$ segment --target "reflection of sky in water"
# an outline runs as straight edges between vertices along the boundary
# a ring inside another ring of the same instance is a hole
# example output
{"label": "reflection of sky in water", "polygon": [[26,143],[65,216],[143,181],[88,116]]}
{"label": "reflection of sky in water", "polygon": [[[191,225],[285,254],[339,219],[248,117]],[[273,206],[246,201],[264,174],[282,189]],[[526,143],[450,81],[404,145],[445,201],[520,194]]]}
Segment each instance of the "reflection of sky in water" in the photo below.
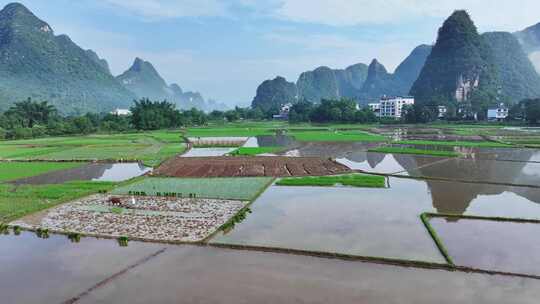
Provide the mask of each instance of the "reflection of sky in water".
{"label": "reflection of sky in water", "polygon": [[[527,163],[524,167],[523,166],[522,173],[526,175],[538,176],[540,177],[540,164],[536,163]],[[539,185],[540,183],[540,179],[539,180]]]}
{"label": "reflection of sky in water", "polygon": [[336,161],[354,170],[361,170],[370,172],[383,173],[397,173],[406,169],[398,163],[392,154],[379,154],[384,156],[384,158],[370,163],[367,159],[365,161],[359,162],[353,161],[346,158],[340,158],[336,159]]}
{"label": "reflection of sky in water", "polygon": [[250,137],[243,146],[244,147],[259,147],[258,140],[256,137]]}
{"label": "reflection of sky in water", "polygon": [[0,255],[0,303],[63,303],[68,299],[76,296],[88,288],[158,250],[164,245],[130,242],[128,247],[119,247],[115,240],[101,240],[93,238],[81,238],[80,243],[71,243],[66,236],[51,234],[48,239],[40,239],[32,232],[23,232],[18,236],[11,235],[7,236],[0,235],[0,247],[2,251]]}
{"label": "reflection of sky in water", "polygon": [[189,150],[189,151],[182,155],[182,157],[203,157],[218,156],[222,156],[236,150],[236,148],[193,148]]}
{"label": "reflection of sky in water", "polygon": [[540,224],[528,223],[505,222],[485,220],[461,219],[456,221],[455,219],[433,218],[430,223],[441,239],[456,264],[460,266],[468,266],[481,269],[502,271],[527,274],[540,275],[540,243],[536,242],[540,229]]}
{"label": "reflection of sky in water", "polygon": [[119,163],[117,164],[111,164],[109,168],[105,169],[105,170],[101,176],[91,179],[94,181],[106,181],[115,182],[127,180],[141,175],[152,170],[149,168],[137,163]]}

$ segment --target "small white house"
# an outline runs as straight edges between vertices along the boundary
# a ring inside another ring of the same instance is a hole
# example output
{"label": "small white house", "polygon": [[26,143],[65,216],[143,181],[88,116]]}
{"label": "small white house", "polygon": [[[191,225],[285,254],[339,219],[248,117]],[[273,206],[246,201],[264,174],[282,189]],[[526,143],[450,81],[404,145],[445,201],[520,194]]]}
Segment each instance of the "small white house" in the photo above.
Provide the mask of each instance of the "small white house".
{"label": "small white house", "polygon": [[292,103],[288,103],[286,104],[285,104],[280,107],[280,111],[279,114],[277,114],[273,115],[273,118],[276,119],[282,119],[287,120],[289,115],[290,110],[292,106]]}
{"label": "small white house", "polygon": [[494,108],[489,108],[487,112],[487,119],[490,121],[498,121],[506,119],[508,116],[509,109],[503,104],[499,104],[499,106]]}
{"label": "small white house", "polygon": [[129,110],[127,109],[120,109],[118,108],[111,112],[111,114],[119,116],[127,116],[132,114],[133,113]]}
{"label": "small white house", "polygon": [[437,107],[438,111],[438,118],[444,118],[447,114],[448,110],[446,106],[439,106]]}

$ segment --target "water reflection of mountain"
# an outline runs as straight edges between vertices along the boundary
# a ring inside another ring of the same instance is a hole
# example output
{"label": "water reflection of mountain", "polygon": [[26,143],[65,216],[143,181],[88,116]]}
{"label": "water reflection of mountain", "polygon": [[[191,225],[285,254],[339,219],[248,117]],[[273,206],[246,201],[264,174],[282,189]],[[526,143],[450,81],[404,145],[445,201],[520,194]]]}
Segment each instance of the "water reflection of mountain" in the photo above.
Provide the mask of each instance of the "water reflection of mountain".
{"label": "water reflection of mountain", "polygon": [[[432,166],[421,167],[412,171],[410,175],[443,177],[447,179],[453,179],[479,181],[485,181],[529,185],[538,185],[540,180],[540,165],[532,163],[500,161],[480,159],[455,159]],[[441,182],[430,180],[425,180],[431,193],[434,208],[441,213],[463,214],[469,206],[471,202],[480,195],[496,195],[506,192],[512,192],[533,202],[540,203],[540,189],[528,187],[514,187],[501,185],[448,182]],[[507,153],[519,153],[519,155],[513,155],[525,161],[530,159],[536,151],[530,150],[522,150],[518,151],[503,151]],[[534,167],[527,171],[528,166]]]}

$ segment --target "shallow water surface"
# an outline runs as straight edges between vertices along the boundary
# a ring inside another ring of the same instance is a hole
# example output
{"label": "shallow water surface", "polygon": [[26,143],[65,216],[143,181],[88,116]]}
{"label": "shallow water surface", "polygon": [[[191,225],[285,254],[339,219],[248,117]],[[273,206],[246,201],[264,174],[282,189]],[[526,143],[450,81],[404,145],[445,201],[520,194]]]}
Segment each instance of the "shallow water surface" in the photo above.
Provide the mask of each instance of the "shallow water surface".
{"label": "shallow water surface", "polygon": [[482,269],[536,275],[540,275],[540,244],[537,239],[540,234],[540,224],[530,223],[504,222],[485,220],[432,218],[430,222],[444,244],[456,265],[472,267]]}
{"label": "shallow water surface", "polygon": [[[82,238],[80,243],[72,244],[63,236],[53,236],[45,240],[36,238],[33,234],[24,232],[21,236],[0,236],[0,263],[0,291],[2,303],[62,303],[87,291],[106,278],[110,279],[82,296],[76,303],[185,303],[189,304],[202,303],[291,303],[291,299],[299,303],[386,303],[390,304],[407,303],[423,304],[440,303],[447,304],[492,303],[536,303],[540,295],[540,281],[536,280],[445,271],[420,269],[292,255],[191,246],[169,246],[130,242],[128,247],[118,247],[116,241]],[[142,263],[137,263],[164,248],[164,252]]]}
{"label": "shallow water surface", "polygon": [[252,214],[230,232],[217,237],[211,242],[258,246],[264,246],[339,253],[362,256],[373,256],[444,263],[445,262],[419,220],[418,215],[421,210],[431,209],[428,199],[419,199],[426,196],[425,185],[417,184],[418,187],[410,187],[417,181],[401,179],[390,183],[402,195],[398,200],[394,189],[367,189],[340,187],[294,187],[272,186],[251,206]]}
{"label": "shallow water surface", "polygon": [[32,232],[22,232],[20,236],[10,235],[0,235],[0,278],[0,287],[1,303],[61,303],[83,292],[95,284],[147,256],[159,250],[163,245],[146,244],[131,242],[128,247],[119,247],[116,241],[94,239],[96,238],[81,238],[80,243],[70,243],[66,236],[52,235],[47,239],[40,239]]}
{"label": "shallow water surface", "polygon": [[220,148],[216,147],[214,148],[193,148],[191,149],[187,152],[183,154],[182,153],[182,157],[207,157],[218,156],[222,156],[236,150],[236,148]]}
{"label": "shallow water surface", "polygon": [[230,232],[216,236],[211,242],[242,245],[287,248],[316,251],[335,252],[354,255],[442,262],[440,255],[419,219],[419,215],[424,212],[431,212],[491,216],[500,216],[530,218],[540,218],[540,189],[525,187],[512,187],[484,184],[477,184],[397,178],[388,178],[389,189],[376,189],[340,187],[294,187],[272,186],[251,206],[253,212]]}
{"label": "shallow water surface", "polygon": [[42,184],[58,184],[70,181],[83,180],[117,182],[127,180],[144,174],[152,170],[150,168],[138,163],[91,163],[83,166],[70,169],[50,172],[40,175],[17,180],[11,183],[19,185],[26,184],[31,184],[35,185]]}
{"label": "shallow water surface", "polygon": [[455,158],[444,162],[440,162],[425,166],[419,168],[413,172],[409,171],[407,175],[419,177],[432,177],[459,180],[481,182],[488,182],[521,185],[540,186],[540,163],[528,162],[522,162],[502,161],[479,159],[467,159]]}
{"label": "shallow water surface", "polygon": [[293,137],[283,135],[260,135],[262,136],[250,137],[242,147],[273,147],[277,146],[282,147],[292,146],[296,143]]}

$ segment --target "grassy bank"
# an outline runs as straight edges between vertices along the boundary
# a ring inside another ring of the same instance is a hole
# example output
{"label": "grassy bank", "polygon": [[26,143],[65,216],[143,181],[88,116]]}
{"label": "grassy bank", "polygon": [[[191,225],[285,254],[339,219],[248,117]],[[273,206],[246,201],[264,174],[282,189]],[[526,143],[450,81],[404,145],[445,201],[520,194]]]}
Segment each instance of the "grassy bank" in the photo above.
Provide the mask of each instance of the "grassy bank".
{"label": "grassy bank", "polygon": [[15,186],[7,184],[0,184],[0,222],[8,222],[20,217],[42,210],[52,207],[61,203],[101,191],[107,191],[113,188],[115,184],[107,182],[68,182],[68,183],[52,185],[29,185]]}
{"label": "grassy bank", "polygon": [[428,213],[424,213],[420,215],[420,218],[426,228],[428,232],[431,236],[439,250],[444,257],[448,263],[449,265],[454,266],[456,266],[455,265],[451,256],[438,235],[434,229],[429,222],[431,217]]}
{"label": "grassy bank", "polygon": [[345,175],[327,176],[307,177],[283,178],[277,181],[275,185],[286,186],[332,186],[341,185],[357,187],[378,188],[382,188],[386,187],[386,182],[385,177],[365,174],[349,174]]}
{"label": "grassy bank", "polygon": [[239,156],[252,156],[260,154],[271,153],[275,153],[279,151],[283,147],[241,147],[229,153],[232,155]]}
{"label": "grassy bank", "polygon": [[384,153],[401,154],[429,155],[433,156],[446,157],[458,157],[462,154],[452,151],[428,150],[421,149],[402,147],[378,147],[367,150],[370,152]]}

